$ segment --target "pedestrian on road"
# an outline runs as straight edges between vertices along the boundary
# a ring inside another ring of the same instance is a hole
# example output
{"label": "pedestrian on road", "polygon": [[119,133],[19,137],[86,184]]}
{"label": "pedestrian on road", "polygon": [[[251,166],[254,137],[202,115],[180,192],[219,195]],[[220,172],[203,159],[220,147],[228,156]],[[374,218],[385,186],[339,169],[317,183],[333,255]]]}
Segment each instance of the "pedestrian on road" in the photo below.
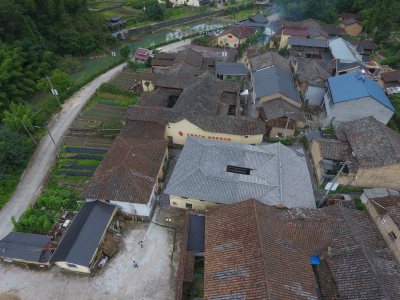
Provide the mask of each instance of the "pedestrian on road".
{"label": "pedestrian on road", "polygon": [[142,249],[143,247],[143,241],[139,241],[139,243],[138,243],[141,247]]}
{"label": "pedestrian on road", "polygon": [[139,268],[138,264],[135,262],[134,265],[135,268]]}

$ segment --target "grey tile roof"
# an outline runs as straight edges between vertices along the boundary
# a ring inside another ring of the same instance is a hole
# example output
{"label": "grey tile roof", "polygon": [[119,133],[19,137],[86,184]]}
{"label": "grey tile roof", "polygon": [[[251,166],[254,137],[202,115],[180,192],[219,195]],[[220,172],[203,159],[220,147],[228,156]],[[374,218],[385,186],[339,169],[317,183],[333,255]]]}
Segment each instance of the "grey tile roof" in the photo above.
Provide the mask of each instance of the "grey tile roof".
{"label": "grey tile roof", "polygon": [[253,22],[260,23],[268,23],[268,19],[264,14],[258,13],[257,14],[250,16],[248,19]]}
{"label": "grey tile roof", "polygon": [[21,260],[33,262],[47,262],[47,260],[43,260],[42,258],[44,250],[43,249],[48,243],[51,239],[50,236],[27,233],[17,232],[10,232],[7,236],[0,240],[0,257],[2,257]]}
{"label": "grey tile roof", "polygon": [[90,267],[92,260],[101,241],[102,236],[107,229],[107,226],[116,210],[116,206],[99,201],[92,201],[90,202],[85,202],[78,212],[54,253],[50,260],[52,262],[65,262],[83,266]]}
{"label": "grey tile roof", "polygon": [[[299,150],[293,150],[278,143],[260,146],[254,146],[212,141],[200,139],[188,138],[174,170],[166,190],[167,194],[221,203],[235,203],[251,198],[257,199],[264,203],[275,205],[282,204],[288,207],[316,207],[310,177],[303,152]],[[250,175],[245,175],[227,172],[227,165],[242,167],[251,169]]]}
{"label": "grey tile roof", "polygon": [[336,131],[339,139],[346,141],[350,144],[353,153],[358,162],[361,167],[369,168],[380,167],[389,165],[400,164],[400,134],[378,121],[373,116],[341,124]]}
{"label": "grey tile roof", "polygon": [[296,37],[289,37],[288,40],[288,45],[295,46],[301,46],[317,48],[328,48],[328,42],[327,40],[317,39],[298,38]]}
{"label": "grey tile roof", "polygon": [[275,65],[291,73],[291,69],[289,60],[283,57],[277,53],[275,52],[270,51],[265,53],[264,53],[251,58],[250,64],[253,71],[254,71],[267,67],[274,65]]}
{"label": "grey tile roof", "polygon": [[253,73],[253,77],[255,94],[256,99],[265,96],[274,95],[272,94],[280,93],[297,102],[301,102],[300,97],[294,85],[292,75],[288,72],[274,65],[258,70]]}
{"label": "grey tile roof", "polygon": [[217,64],[215,70],[215,74],[224,75],[240,75],[245,76],[247,73],[247,69],[245,65],[246,64],[240,63],[219,63],[221,64]]}
{"label": "grey tile roof", "polygon": [[351,43],[347,41],[342,38],[337,38],[329,40],[329,47],[334,58],[336,59],[340,59],[342,62],[346,63],[361,62],[362,64],[362,56],[356,51],[356,47],[351,44]]}

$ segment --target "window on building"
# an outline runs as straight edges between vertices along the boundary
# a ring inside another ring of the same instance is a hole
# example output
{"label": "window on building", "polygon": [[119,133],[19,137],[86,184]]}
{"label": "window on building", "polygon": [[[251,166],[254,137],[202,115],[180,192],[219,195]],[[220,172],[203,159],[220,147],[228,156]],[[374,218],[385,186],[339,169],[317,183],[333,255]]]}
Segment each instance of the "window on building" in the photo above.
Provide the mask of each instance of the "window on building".
{"label": "window on building", "polygon": [[77,268],[77,266],[76,265],[71,263],[67,263],[67,266],[73,268]]}
{"label": "window on building", "polygon": [[250,175],[250,173],[251,169],[243,167],[228,165],[227,168],[227,172],[239,174],[246,175]]}
{"label": "window on building", "polygon": [[277,137],[283,137],[283,134],[279,132],[278,134],[277,132]]}
{"label": "window on building", "polygon": [[395,241],[397,238],[396,234],[392,231],[388,234],[390,238],[392,241]]}
{"label": "window on building", "polygon": [[188,197],[183,197],[183,196],[180,198],[184,199],[188,199]]}
{"label": "window on building", "polygon": [[177,203],[176,202],[172,202],[173,207],[174,206],[177,206]]}
{"label": "window on building", "polygon": [[185,205],[187,209],[192,209],[192,204],[188,203],[185,204]]}

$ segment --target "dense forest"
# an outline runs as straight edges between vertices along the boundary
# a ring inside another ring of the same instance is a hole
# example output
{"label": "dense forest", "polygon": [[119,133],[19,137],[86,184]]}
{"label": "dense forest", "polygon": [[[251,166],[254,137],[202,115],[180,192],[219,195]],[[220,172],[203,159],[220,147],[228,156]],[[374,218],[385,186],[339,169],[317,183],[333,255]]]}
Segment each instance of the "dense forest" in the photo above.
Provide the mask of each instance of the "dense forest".
{"label": "dense forest", "polygon": [[96,51],[112,41],[102,24],[104,22],[88,12],[85,0],[0,0],[0,113],[9,107],[11,102],[20,103],[34,92],[40,88],[39,83],[57,64],[59,57],[67,55],[84,55]]}
{"label": "dense forest", "polygon": [[72,86],[67,67],[72,67],[74,60],[74,56],[82,56],[103,50],[108,45],[114,41],[107,29],[104,20],[88,12],[86,0],[0,0],[0,171],[0,209],[4,204],[14,189],[24,168],[35,146],[28,132],[33,133],[44,126],[44,122],[49,118],[54,109],[55,98],[52,105],[42,105],[39,115],[29,103],[34,94],[40,90],[50,91],[45,76],[51,77],[61,96]]}

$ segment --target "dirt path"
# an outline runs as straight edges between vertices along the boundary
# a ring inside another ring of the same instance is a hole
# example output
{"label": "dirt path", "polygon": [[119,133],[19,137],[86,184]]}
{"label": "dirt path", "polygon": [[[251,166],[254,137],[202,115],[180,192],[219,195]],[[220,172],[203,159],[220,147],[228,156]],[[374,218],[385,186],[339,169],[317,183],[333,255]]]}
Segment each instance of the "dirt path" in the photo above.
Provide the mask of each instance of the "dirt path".
{"label": "dirt path", "polygon": [[59,148],[62,144],[63,138],[67,130],[88,100],[102,83],[109,81],[114,76],[121,71],[126,64],[121,64],[100,76],[82,88],[67,100],[63,105],[61,112],[53,119],[49,125],[49,129],[57,145],[55,146],[48,135],[42,138],[27,168],[21,178],[20,182],[8,203],[3,208],[0,212],[0,240],[12,230],[11,216],[15,216],[18,219],[29,204],[33,203],[41,192],[43,184],[50,171],[51,168],[55,162],[56,155]]}

